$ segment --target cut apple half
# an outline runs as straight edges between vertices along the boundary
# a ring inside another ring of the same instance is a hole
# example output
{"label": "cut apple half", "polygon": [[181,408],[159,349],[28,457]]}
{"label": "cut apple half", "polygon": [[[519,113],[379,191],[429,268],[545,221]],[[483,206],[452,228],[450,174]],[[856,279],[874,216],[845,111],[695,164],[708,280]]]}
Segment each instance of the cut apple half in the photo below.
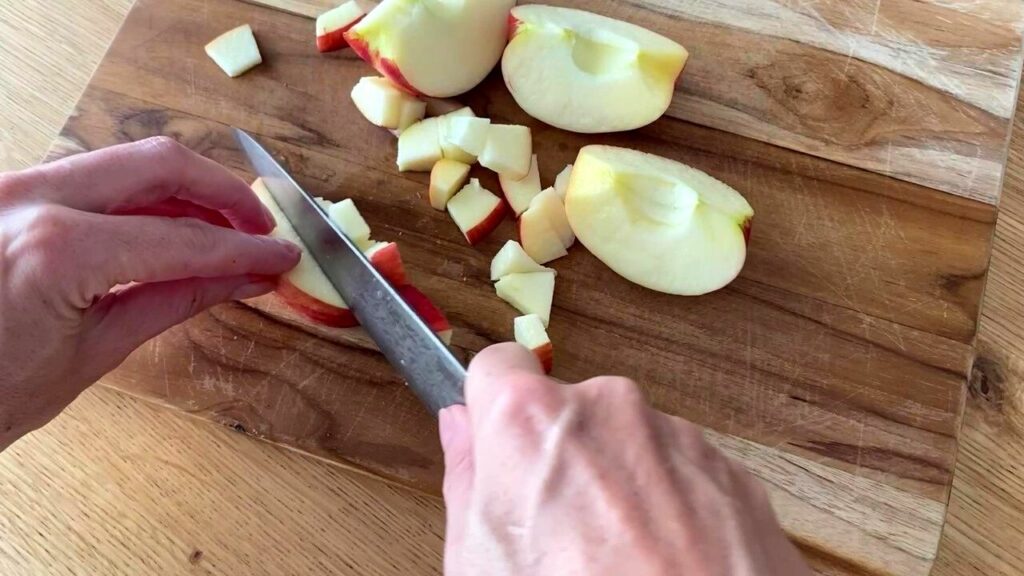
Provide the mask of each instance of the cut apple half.
{"label": "cut apple half", "polygon": [[555,273],[553,269],[544,267],[537,263],[527,254],[519,243],[510,239],[495,256],[492,260],[490,267],[490,280],[496,281],[507,275],[515,273],[546,272]]}
{"label": "cut apple half", "polygon": [[595,145],[582,148],[574,166],[566,197],[566,211],[569,223],[582,244],[613,270],[627,279],[645,287],[670,294],[699,295],[719,289],[733,280],[743,267],[746,255],[747,234],[754,213],[748,202],[733,188],[701,171],[676,161],[629,149]]}
{"label": "cut apple half", "polygon": [[362,0],[350,0],[321,14],[315,22],[317,50],[321,53],[331,52],[345,48],[348,44],[344,37],[344,33],[358,22],[374,7],[374,3]]}
{"label": "cut apple half", "polygon": [[395,130],[402,129],[402,124],[417,114],[422,117],[425,107],[424,103],[400,90],[386,78],[380,77],[362,77],[353,88],[351,92],[352,101],[361,114],[371,123],[377,126]]}
{"label": "cut apple half", "polygon": [[345,38],[356,53],[380,72],[411,93],[443,98],[462,94],[480,83],[498,63],[508,37],[508,15],[516,0],[386,0],[344,34]]}
{"label": "cut apple half", "polygon": [[499,174],[499,181],[505,197],[514,213],[517,217],[529,207],[531,200],[541,192],[541,185],[537,157],[534,153],[531,160],[530,170],[523,179],[515,179],[503,174]]}
{"label": "cut apple half", "polygon": [[400,172],[413,171],[430,171],[435,163],[443,157],[443,152],[439,142],[439,124],[437,118],[427,118],[409,126],[400,133],[398,141],[397,163]]}
{"label": "cut apple half", "polygon": [[459,161],[447,159],[441,159],[432,167],[429,188],[429,200],[432,207],[437,210],[445,210],[448,202],[455,193],[463,187],[470,171],[469,165]]}
{"label": "cut apple half", "polygon": [[532,145],[531,132],[528,127],[517,125],[499,125],[491,124],[487,131],[487,137],[484,148],[478,157],[478,162],[483,166],[499,174],[517,180],[526,177],[530,170],[532,154]]}
{"label": "cut apple half", "polygon": [[581,10],[533,4],[515,7],[511,13],[511,38],[502,58],[503,77],[509,90],[522,109],[535,118],[556,127],[580,133],[603,133],[635,129],[650,123],[662,116],[671,102],[676,82],[688,58],[688,53],[681,45],[661,35],[635,25]]}
{"label": "cut apple half", "polygon": [[446,143],[453,146],[472,156],[475,160],[482,152],[486,143],[487,133],[490,126],[490,120],[485,118],[467,117],[454,117],[447,119],[445,132],[441,135],[443,147]]}
{"label": "cut apple half", "polygon": [[205,46],[206,53],[228,76],[234,78],[244,73],[262,62],[262,58],[251,27],[245,24],[228,31],[217,37]]}
{"label": "cut apple half", "polygon": [[546,373],[551,373],[553,362],[553,347],[542,320],[537,314],[528,314],[514,319],[514,336],[516,341],[528,349],[536,355]]}
{"label": "cut apple half", "polygon": [[500,223],[504,217],[505,207],[501,199],[481,186],[478,180],[474,178],[447,202],[447,209],[450,215],[457,225],[470,245],[475,245],[489,235]]}
{"label": "cut apple half", "polygon": [[553,187],[562,200],[564,201],[572,171],[573,165],[569,164],[557,175]]}
{"label": "cut apple half", "polygon": [[554,272],[534,272],[530,273],[516,273],[507,275],[496,282],[495,287],[498,296],[524,314],[535,314],[540,317],[545,327],[548,325],[553,298],[555,276]]}
{"label": "cut apple half", "polygon": [[450,122],[457,118],[467,118],[476,117],[470,107],[464,107],[451,112],[437,117],[439,138],[442,151],[442,156],[447,159],[457,160],[466,164],[472,164],[476,162],[476,155],[469,153],[450,141],[447,136],[450,129]]}

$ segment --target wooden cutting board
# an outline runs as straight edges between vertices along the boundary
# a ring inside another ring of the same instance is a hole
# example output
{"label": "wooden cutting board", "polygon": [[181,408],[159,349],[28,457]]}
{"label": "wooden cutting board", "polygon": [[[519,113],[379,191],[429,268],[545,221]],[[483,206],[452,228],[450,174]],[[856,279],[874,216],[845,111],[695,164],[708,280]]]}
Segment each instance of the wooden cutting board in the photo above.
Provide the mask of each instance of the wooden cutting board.
{"label": "wooden cutting board", "polygon": [[[748,263],[741,277],[725,290],[700,298],[669,297],[639,288],[617,277],[580,246],[554,265],[559,271],[551,331],[556,347],[555,375],[569,382],[608,372],[636,378],[658,408],[705,425],[710,438],[765,479],[783,524],[822,574],[927,574],[943,523],[993,224],[1020,61],[1021,6],[1011,0],[778,3],[722,0],[716,2],[579,0],[563,2],[644,24],[683,41],[693,54],[668,117],[634,134],[580,137],[534,123],[515,106],[497,73],[461,100],[485,117],[531,125],[545,184],[588,142],[631,146],[693,164],[741,190],[757,211]],[[234,125],[256,134],[285,159],[300,182],[318,196],[354,198],[378,238],[399,241],[413,280],[447,312],[456,329],[453,343],[463,359],[492,342],[509,340],[515,311],[496,298],[487,277],[489,259],[514,232],[509,221],[481,246],[469,248],[446,215],[428,208],[425,175],[396,172],[394,138],[361,120],[347,96],[355,80],[373,72],[349,52],[316,55],[309,18],[235,1],[139,0],[50,154],[51,158],[163,133],[240,172],[248,170],[227,130]],[[290,316],[272,299],[220,306],[148,343],[105,380],[106,384],[305,452],[425,491],[437,492],[442,471],[435,424],[365,339],[351,333],[316,329]],[[241,78],[230,80],[203,54],[203,44],[221,32],[245,21],[254,26],[266,63]],[[299,15],[315,13],[326,3],[274,1]],[[480,170],[483,184],[497,191],[496,179]]]}

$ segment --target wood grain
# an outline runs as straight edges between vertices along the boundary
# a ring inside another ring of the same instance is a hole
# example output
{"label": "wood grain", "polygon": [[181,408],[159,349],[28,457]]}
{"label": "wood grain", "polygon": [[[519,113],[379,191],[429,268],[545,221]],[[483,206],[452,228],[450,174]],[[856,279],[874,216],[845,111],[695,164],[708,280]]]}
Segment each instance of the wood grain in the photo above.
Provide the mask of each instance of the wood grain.
{"label": "wood grain", "polygon": [[[544,3],[580,7],[642,25],[686,44],[692,53],[668,115],[990,203],[998,200],[1021,65],[1021,34],[1024,29],[1024,5],[1014,0],[865,0],[810,2],[787,0],[718,0],[707,2],[656,0],[621,2],[614,0],[551,0]],[[296,14],[314,16],[335,5],[334,0],[253,0]]]}

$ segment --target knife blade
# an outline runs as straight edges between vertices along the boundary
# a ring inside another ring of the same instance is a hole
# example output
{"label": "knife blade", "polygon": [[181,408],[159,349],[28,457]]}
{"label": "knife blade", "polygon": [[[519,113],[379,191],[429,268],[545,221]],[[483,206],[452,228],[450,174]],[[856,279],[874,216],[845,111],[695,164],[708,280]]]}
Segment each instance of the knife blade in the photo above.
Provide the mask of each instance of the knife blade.
{"label": "knife blade", "polygon": [[259,143],[244,131],[233,127],[235,138],[251,165],[294,228],[309,252],[383,354],[432,414],[451,405],[463,403],[464,368],[445,345],[370,263],[363,253],[334,223],[322,208]]}

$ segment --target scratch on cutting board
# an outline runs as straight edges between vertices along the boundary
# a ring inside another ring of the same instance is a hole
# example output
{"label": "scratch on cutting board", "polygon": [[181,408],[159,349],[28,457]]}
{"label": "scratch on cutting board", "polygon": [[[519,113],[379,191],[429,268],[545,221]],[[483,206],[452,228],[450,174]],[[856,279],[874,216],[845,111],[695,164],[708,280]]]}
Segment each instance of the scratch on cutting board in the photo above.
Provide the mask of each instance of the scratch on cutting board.
{"label": "scratch on cutting board", "polygon": [[876,3],[872,20],[871,29],[870,34],[875,36],[882,0],[876,0]]}

